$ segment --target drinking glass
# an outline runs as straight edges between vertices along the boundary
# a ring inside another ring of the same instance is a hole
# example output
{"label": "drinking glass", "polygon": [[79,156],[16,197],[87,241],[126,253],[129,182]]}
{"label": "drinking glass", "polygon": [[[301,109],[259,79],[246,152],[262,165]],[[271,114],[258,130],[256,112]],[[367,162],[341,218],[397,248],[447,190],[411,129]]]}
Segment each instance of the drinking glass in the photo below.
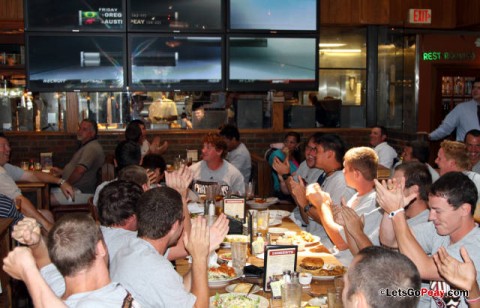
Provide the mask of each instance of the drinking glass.
{"label": "drinking glass", "polygon": [[243,242],[232,242],[231,244],[232,260],[232,265],[238,275],[242,275],[243,274],[243,270],[246,264],[247,254],[247,243]]}
{"label": "drinking glass", "polygon": [[245,196],[247,200],[251,200],[253,199],[255,194],[255,190],[253,181],[249,182],[250,183],[245,184]]}
{"label": "drinking glass", "polygon": [[22,169],[26,171],[29,170],[29,162],[27,161],[22,161],[20,166],[21,168]]}
{"label": "drinking glass", "polygon": [[302,288],[300,284],[296,283],[285,283],[281,288],[282,303],[282,307],[285,308],[300,308],[301,306],[301,302]]}
{"label": "drinking glass", "polygon": [[258,232],[262,232],[263,235],[265,235],[268,229],[269,223],[269,212],[268,210],[264,210],[262,211],[258,211],[257,214],[257,228]]}

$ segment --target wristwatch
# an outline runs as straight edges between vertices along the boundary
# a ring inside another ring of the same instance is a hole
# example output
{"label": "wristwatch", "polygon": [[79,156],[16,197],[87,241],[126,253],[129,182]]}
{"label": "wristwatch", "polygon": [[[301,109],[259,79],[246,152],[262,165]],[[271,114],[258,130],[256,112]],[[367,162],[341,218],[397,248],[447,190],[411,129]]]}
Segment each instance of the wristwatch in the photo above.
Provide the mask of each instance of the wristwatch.
{"label": "wristwatch", "polygon": [[308,204],[304,207],[304,212],[306,213],[310,212],[308,211],[314,206],[310,203]]}
{"label": "wristwatch", "polygon": [[287,180],[291,175],[290,173],[286,174],[283,174],[282,176],[283,180]]}

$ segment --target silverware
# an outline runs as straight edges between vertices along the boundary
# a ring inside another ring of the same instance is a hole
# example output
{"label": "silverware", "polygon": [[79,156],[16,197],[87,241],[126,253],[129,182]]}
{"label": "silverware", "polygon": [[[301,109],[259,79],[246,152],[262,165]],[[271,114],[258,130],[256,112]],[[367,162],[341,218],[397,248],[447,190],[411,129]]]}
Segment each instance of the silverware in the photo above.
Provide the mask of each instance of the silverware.
{"label": "silverware", "polygon": [[254,288],[256,285],[257,284],[252,283],[252,284],[249,290],[246,295],[248,298],[248,296]]}

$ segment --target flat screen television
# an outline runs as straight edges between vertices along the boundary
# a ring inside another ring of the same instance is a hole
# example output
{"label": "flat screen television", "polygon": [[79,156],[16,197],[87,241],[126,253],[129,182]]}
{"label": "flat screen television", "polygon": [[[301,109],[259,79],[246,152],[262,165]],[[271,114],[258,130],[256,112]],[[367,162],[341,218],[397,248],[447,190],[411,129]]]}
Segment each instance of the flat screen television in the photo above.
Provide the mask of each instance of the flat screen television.
{"label": "flat screen television", "polygon": [[25,31],[80,31],[125,31],[125,0],[84,0],[80,1],[76,0],[25,0],[25,10],[24,14],[25,26]]}
{"label": "flat screen television", "polygon": [[155,1],[149,0],[137,0],[133,1],[128,1],[128,30],[133,31],[191,32],[210,32],[214,31],[218,32],[224,30],[224,24],[222,0],[159,0]]}
{"label": "flat screen television", "polygon": [[222,90],[224,86],[223,79],[223,42],[221,36],[165,35],[139,35],[129,35],[129,84],[131,89],[141,90],[145,89],[160,90],[188,90],[195,91],[200,90],[205,91]]}
{"label": "flat screen television", "polygon": [[27,87],[33,91],[122,91],[125,84],[124,68],[126,63],[126,42],[124,34],[70,34],[51,33],[47,34],[26,33],[26,43]]}
{"label": "flat screen television", "polygon": [[262,31],[317,31],[317,0],[228,0],[228,30],[233,31],[247,31],[249,32],[257,30]]}
{"label": "flat screen television", "polygon": [[229,36],[227,44],[227,90],[232,91],[302,90],[315,90],[318,86],[318,74],[316,69],[318,61],[318,42],[316,36],[304,37],[252,36]]}

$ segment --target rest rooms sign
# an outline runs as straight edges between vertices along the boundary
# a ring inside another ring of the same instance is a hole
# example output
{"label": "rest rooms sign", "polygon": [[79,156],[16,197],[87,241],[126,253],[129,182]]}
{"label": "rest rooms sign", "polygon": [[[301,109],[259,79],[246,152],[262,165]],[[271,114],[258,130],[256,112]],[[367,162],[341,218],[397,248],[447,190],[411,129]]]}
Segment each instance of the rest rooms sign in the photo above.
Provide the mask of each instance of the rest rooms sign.
{"label": "rest rooms sign", "polygon": [[423,52],[422,56],[422,60],[425,61],[435,61],[439,60],[450,61],[471,61],[475,60],[476,56],[475,52],[446,52],[434,51],[431,51],[427,52]]}
{"label": "rest rooms sign", "polygon": [[432,17],[430,9],[409,9],[409,23],[414,24],[431,24],[431,17]]}

